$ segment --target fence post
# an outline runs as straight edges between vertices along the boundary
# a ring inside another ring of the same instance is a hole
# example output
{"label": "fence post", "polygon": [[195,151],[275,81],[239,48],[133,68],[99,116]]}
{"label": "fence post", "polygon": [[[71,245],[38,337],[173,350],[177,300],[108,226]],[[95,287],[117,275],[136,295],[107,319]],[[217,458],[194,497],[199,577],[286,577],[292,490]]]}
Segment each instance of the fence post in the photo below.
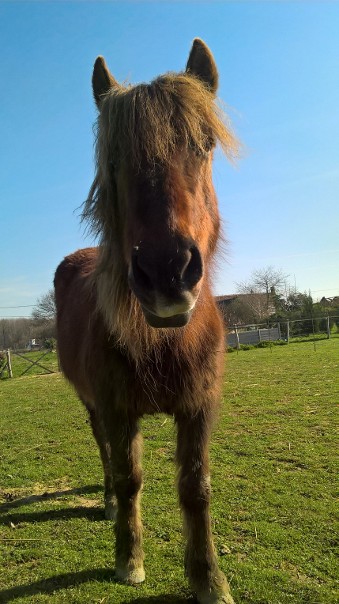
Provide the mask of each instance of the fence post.
{"label": "fence post", "polygon": [[291,322],[287,321],[287,343],[289,343],[290,335],[290,323]]}
{"label": "fence post", "polygon": [[327,319],[327,338],[330,339],[330,318],[328,314]]}
{"label": "fence post", "polygon": [[238,351],[240,348],[240,344],[238,330],[236,326],[235,329],[236,343],[236,347]]}
{"label": "fence post", "polygon": [[11,363],[11,358],[10,351],[8,348],[6,352],[7,364],[9,378],[13,378],[13,375]]}

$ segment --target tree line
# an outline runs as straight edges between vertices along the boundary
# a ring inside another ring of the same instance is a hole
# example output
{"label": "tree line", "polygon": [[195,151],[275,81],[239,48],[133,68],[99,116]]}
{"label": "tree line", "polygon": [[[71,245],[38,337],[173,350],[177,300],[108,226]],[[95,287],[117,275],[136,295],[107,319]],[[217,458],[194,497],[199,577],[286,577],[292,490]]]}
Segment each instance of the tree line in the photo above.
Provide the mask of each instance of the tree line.
{"label": "tree line", "polygon": [[0,320],[0,351],[9,348],[16,350],[29,348],[34,340],[39,347],[54,348],[56,335],[56,311],[54,294],[54,290],[52,289],[38,299],[29,318],[3,319]]}

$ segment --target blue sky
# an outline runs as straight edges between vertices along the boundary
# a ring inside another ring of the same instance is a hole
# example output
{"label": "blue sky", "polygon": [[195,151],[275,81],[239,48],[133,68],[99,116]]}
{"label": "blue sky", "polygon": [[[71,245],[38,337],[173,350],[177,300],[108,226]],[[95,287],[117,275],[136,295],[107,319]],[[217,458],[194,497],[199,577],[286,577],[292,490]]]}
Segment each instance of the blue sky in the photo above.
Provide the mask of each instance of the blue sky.
{"label": "blue sky", "polygon": [[220,76],[220,96],[226,103],[235,129],[245,146],[244,158],[234,168],[218,155],[215,160],[214,177],[226,234],[229,242],[226,256],[219,261],[215,291],[219,295],[233,293],[238,282],[247,280],[253,270],[271,265],[289,274],[289,281],[301,291],[312,291],[314,298],[339,294],[339,10],[339,3],[322,1],[296,2],[252,2],[0,2],[1,94],[0,129],[0,193],[1,213],[0,316],[29,316],[35,300],[51,287],[55,268],[65,254],[94,243],[79,222],[79,207],[87,195],[93,176],[93,125],[96,115],[91,89],[91,72],[96,55],[103,54],[117,80],[134,82],[147,81],[166,71],[184,69],[192,39],[197,36],[203,38],[214,53]]}

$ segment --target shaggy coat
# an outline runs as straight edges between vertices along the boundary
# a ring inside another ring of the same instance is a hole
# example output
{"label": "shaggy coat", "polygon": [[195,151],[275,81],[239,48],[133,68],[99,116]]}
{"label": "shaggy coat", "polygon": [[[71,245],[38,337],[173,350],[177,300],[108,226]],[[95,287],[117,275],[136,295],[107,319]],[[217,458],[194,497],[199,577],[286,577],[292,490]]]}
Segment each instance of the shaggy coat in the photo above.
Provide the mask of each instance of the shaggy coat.
{"label": "shaggy coat", "polygon": [[144,581],[140,495],[142,485],[141,454],[142,442],[137,422],[143,415],[163,412],[174,416],[177,427],[178,490],[187,536],[185,566],[189,581],[201,604],[233,604],[226,579],[219,569],[212,541],[209,511],[210,492],[208,447],[213,420],[219,405],[224,349],[223,327],[211,289],[211,268],[219,237],[220,223],[217,201],[211,178],[213,149],[218,141],[231,159],[237,152],[237,142],[216,103],[217,71],[212,54],[200,39],[193,42],[185,73],[163,75],[149,84],[127,87],[119,85],[110,73],[102,57],[97,58],[93,74],[93,92],[99,110],[96,146],[97,172],[82,215],[100,240],[99,247],[80,250],[66,257],[56,271],[55,283],[59,356],[62,369],[88,410],[104,468],[106,517],[116,520],[116,578],[132,583]]}

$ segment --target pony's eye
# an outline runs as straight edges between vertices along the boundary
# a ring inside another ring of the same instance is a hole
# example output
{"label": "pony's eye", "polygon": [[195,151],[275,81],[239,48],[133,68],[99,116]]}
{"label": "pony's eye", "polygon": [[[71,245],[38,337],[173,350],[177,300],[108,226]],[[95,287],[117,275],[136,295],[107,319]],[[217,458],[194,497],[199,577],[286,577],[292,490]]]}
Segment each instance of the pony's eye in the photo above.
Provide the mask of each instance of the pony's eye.
{"label": "pony's eye", "polygon": [[212,136],[207,136],[204,142],[204,150],[202,153],[202,155],[208,155],[212,150],[215,146],[216,142],[213,136],[211,135]]}
{"label": "pony's eye", "polygon": [[210,136],[206,138],[205,148],[207,153],[211,151],[214,147],[216,143],[214,137]]}
{"label": "pony's eye", "polygon": [[197,145],[193,140],[189,143],[189,147],[194,153],[197,157],[206,158],[208,157],[208,155],[215,145],[215,142],[213,137],[211,136],[206,137],[206,138],[204,142],[203,148]]}

